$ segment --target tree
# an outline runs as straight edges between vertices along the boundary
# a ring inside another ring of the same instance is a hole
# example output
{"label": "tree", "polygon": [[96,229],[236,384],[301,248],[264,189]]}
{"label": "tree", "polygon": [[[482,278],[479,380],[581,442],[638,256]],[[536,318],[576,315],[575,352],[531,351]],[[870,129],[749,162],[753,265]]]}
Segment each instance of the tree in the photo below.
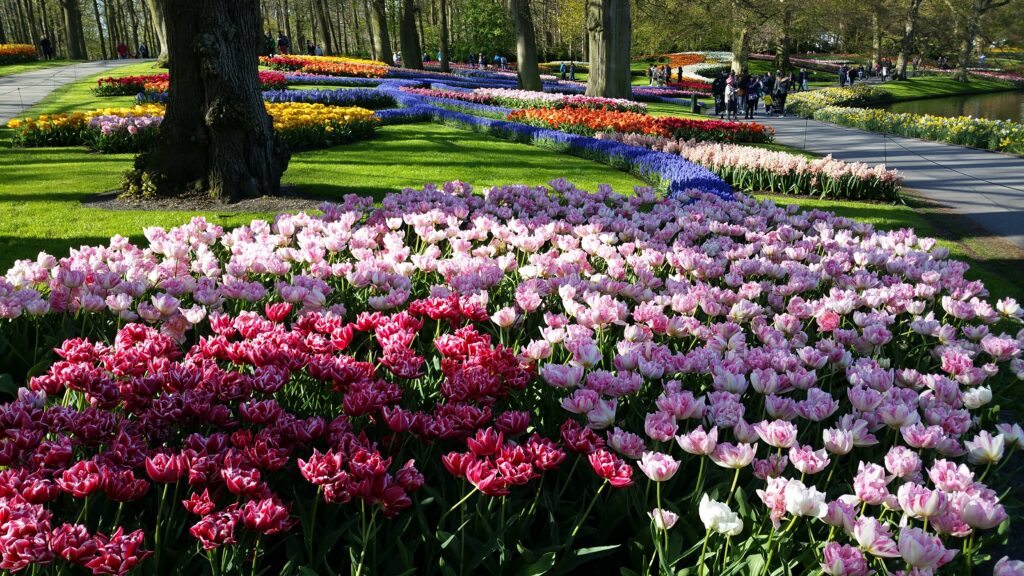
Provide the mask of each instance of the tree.
{"label": "tree", "polygon": [[982,18],[991,10],[1007,5],[1010,0],[968,0],[954,3],[947,0],[948,5],[954,17],[958,31],[961,35],[958,58],[958,69],[954,76],[957,81],[965,83],[969,80],[968,70],[981,25]]}
{"label": "tree", "polygon": [[440,65],[441,71],[446,73],[450,71],[450,57],[448,15],[448,9],[447,0],[440,0]]}
{"label": "tree", "polygon": [[540,78],[534,26],[531,13],[529,0],[508,0],[509,8],[516,32],[516,41],[518,80],[521,89],[535,91],[543,91],[543,86]]}
{"label": "tree", "polygon": [[906,70],[914,45],[914,39],[919,12],[923,0],[908,0],[906,16],[904,23],[904,34],[900,46],[900,50],[897,61],[896,68],[896,77],[900,80],[906,80]]}
{"label": "tree", "polygon": [[402,57],[402,66],[415,69],[423,69],[422,54],[419,38],[416,25],[416,11],[415,0],[403,0],[401,18],[399,27],[400,41],[400,46]]}
{"label": "tree", "polygon": [[316,10],[316,16],[319,24],[321,37],[323,44],[323,48],[326,54],[332,54],[336,48],[333,43],[329,18],[325,0],[313,0]]}
{"label": "tree", "polygon": [[168,65],[168,60],[169,56],[167,42],[167,35],[164,17],[159,0],[146,0],[153,27],[159,46],[158,65],[165,67]]}
{"label": "tree", "polygon": [[586,0],[586,19],[589,49],[589,71],[586,94],[592,96],[598,96],[616,98],[630,98],[632,94],[630,61],[631,37],[630,0]]}
{"label": "tree", "polygon": [[87,55],[84,37],[82,15],[78,0],[59,0],[63,14],[67,37],[67,45],[68,57],[73,60],[79,60],[86,59]]}
{"label": "tree", "polygon": [[371,27],[373,35],[375,53],[375,58],[389,64],[393,63],[389,52],[391,45],[390,38],[388,33],[387,18],[384,0],[371,0],[370,7],[370,13]]}
{"label": "tree", "polygon": [[161,0],[168,36],[170,82],[167,109],[154,150],[136,158],[136,171],[128,175],[128,191],[166,195],[201,192],[221,201],[279,193],[281,176],[288,164],[290,154],[273,133],[271,120],[263,103],[257,67],[258,46],[262,40],[259,0]]}

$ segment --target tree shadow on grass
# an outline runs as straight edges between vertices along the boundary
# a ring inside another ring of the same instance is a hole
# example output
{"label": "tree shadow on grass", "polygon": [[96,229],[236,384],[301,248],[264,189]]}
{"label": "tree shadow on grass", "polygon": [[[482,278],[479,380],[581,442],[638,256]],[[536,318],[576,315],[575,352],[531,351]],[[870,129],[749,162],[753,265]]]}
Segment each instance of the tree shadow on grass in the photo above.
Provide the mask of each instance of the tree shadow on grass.
{"label": "tree shadow on grass", "polygon": [[[45,252],[59,258],[67,256],[71,249],[77,249],[83,246],[107,245],[111,238],[104,236],[77,236],[65,238],[21,237],[16,236],[0,235],[0,270],[5,271],[11,267],[16,260],[23,259],[35,260],[40,252]],[[140,229],[137,235],[130,236],[133,242],[143,238]]]}

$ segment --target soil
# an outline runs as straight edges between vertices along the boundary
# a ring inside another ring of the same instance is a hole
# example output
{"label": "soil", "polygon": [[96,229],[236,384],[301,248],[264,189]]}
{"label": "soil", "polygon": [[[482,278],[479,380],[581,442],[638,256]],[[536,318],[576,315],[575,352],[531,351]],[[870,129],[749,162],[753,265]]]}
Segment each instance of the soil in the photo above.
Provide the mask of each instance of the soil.
{"label": "soil", "polygon": [[217,201],[204,194],[185,195],[176,197],[136,198],[122,197],[120,191],[113,191],[97,194],[82,203],[89,207],[117,211],[150,211],[154,210],[173,211],[206,211],[252,213],[270,213],[304,211],[318,211],[320,207],[328,198],[302,194],[297,187],[282,186],[280,196],[266,196],[244,199],[237,202],[223,202]]}

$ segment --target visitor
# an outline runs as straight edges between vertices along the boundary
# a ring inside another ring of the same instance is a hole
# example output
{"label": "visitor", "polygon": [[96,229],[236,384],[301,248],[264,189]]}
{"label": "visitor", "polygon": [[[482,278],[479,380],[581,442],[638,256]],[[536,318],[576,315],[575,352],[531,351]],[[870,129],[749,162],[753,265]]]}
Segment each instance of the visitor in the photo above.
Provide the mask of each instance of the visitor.
{"label": "visitor", "polygon": [[316,45],[314,51],[314,55],[317,56],[324,56],[324,52],[322,46],[318,45]]}
{"label": "visitor", "polygon": [[984,54],[980,54],[978,58],[979,63],[979,67],[984,68],[986,60],[986,55]]}
{"label": "visitor", "polygon": [[265,43],[264,48],[267,56],[274,56],[275,49],[276,47],[276,43],[272,34],[268,29],[265,36]]}
{"label": "visitor", "polygon": [[312,56],[316,56],[316,48],[312,40],[306,40],[306,51],[307,55]]}
{"label": "visitor", "polygon": [[743,73],[739,78],[736,90],[736,104],[737,112],[741,109],[746,110],[746,105],[747,97],[751,80],[749,74]]}
{"label": "visitor", "polygon": [[863,65],[864,64],[862,64],[858,66],[858,80],[863,81],[865,77],[865,69]]}
{"label": "visitor", "polygon": [[838,72],[840,87],[845,87],[848,77],[848,70],[845,64],[841,64]]}
{"label": "visitor", "polygon": [[889,69],[888,65],[882,65],[881,70],[881,76],[882,82],[886,82],[888,79]]}
{"label": "visitor", "polygon": [[569,74],[570,74],[569,78],[571,81],[575,81],[576,79],[575,75],[576,67],[574,60],[570,60]]}
{"label": "visitor", "polygon": [[478,65],[479,69],[484,69],[486,65],[485,55],[482,51],[478,56]]}
{"label": "visitor", "polygon": [[726,120],[733,120],[737,119],[737,92],[736,85],[737,81],[734,75],[730,74],[726,81],[724,97],[726,109]]}
{"label": "visitor", "polygon": [[724,98],[726,81],[724,72],[720,71],[713,81],[711,88],[711,93],[715,103],[715,113],[721,120],[724,110],[725,100]]}
{"label": "visitor", "polygon": [[117,54],[119,59],[127,59],[129,54],[129,50],[127,45],[122,41],[117,44],[116,49]]}
{"label": "visitor", "polygon": [[808,75],[805,69],[800,69],[798,76],[798,90],[803,91],[808,91]]}
{"label": "visitor", "polygon": [[53,47],[52,43],[46,34],[43,34],[41,37],[39,42],[42,55],[44,59],[48,60],[52,59],[53,55]]}
{"label": "visitor", "polygon": [[745,104],[745,119],[753,119],[758,106],[758,102],[761,96],[762,85],[758,76],[753,76],[750,80],[750,84],[747,89],[747,96]]}
{"label": "visitor", "polygon": [[442,51],[440,50],[438,50],[437,55],[437,61],[440,63],[442,60]]}
{"label": "visitor", "polygon": [[790,83],[789,78],[781,75],[777,80],[775,86],[775,90],[773,98],[773,106],[776,113],[781,117],[785,117],[785,104],[788,94]]}
{"label": "visitor", "polygon": [[762,93],[766,99],[766,107],[765,109],[766,113],[770,113],[770,106],[768,101],[773,93],[775,85],[775,79],[770,73],[766,72],[762,79]]}
{"label": "visitor", "polygon": [[283,33],[284,32],[279,31],[277,39],[277,43],[278,53],[284,55],[289,55],[290,41]]}
{"label": "visitor", "polygon": [[561,81],[565,81],[567,77],[567,67],[565,61],[563,60],[560,64],[559,70]]}
{"label": "visitor", "polygon": [[856,68],[850,67],[847,72],[848,76],[848,82],[851,88],[854,84],[855,80],[857,76],[857,72]]}
{"label": "visitor", "polygon": [[683,66],[679,66],[677,70],[677,82],[682,83],[683,81]]}
{"label": "visitor", "polygon": [[394,51],[392,58],[395,67],[401,66],[402,62],[401,52],[396,51],[395,53]]}
{"label": "visitor", "polygon": [[138,49],[138,57],[142,59],[149,59],[149,53],[148,46],[144,42],[139,44]]}
{"label": "visitor", "polygon": [[649,83],[649,86],[654,86],[655,82],[655,68],[653,64],[650,64],[647,69],[647,75]]}
{"label": "visitor", "polygon": [[470,67],[474,66],[476,61],[474,53],[470,53],[467,62]]}

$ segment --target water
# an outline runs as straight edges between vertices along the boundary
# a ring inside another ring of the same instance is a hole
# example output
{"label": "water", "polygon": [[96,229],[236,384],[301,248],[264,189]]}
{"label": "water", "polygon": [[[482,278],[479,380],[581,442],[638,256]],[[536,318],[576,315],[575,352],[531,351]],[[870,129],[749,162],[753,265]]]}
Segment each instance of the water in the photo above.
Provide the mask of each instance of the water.
{"label": "water", "polygon": [[978,118],[1009,120],[1020,122],[1024,119],[1024,90],[983,94],[943,97],[894,103],[882,106],[886,110],[899,113],[927,114],[946,117],[967,116]]}

